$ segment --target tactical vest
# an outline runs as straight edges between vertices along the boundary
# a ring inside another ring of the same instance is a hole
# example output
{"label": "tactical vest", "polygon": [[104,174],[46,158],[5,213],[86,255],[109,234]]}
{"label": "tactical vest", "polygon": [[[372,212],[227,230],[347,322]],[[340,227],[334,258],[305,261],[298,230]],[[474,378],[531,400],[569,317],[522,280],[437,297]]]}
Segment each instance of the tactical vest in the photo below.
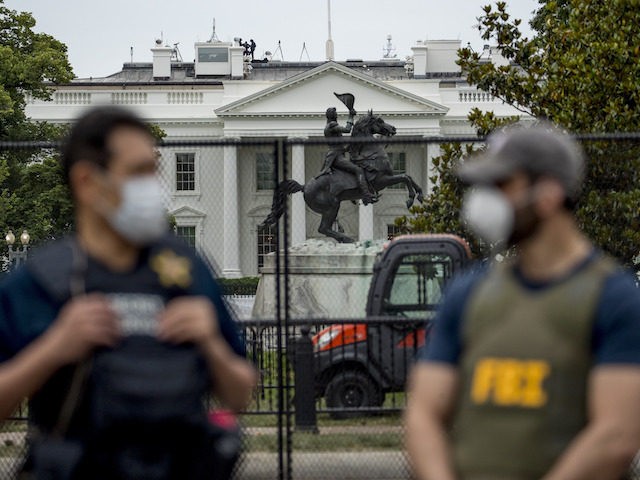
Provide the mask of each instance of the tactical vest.
{"label": "tactical vest", "polygon": [[[64,435],[68,451],[75,442],[81,446],[82,453],[74,453],[74,479],[191,479],[212,478],[215,441],[202,400],[210,385],[210,377],[205,360],[195,346],[163,344],[154,337],[158,313],[174,298],[190,294],[195,269],[193,256],[188,248],[172,236],[167,236],[141,254],[140,265],[127,274],[105,274],[86,258],[87,264],[77,272],[73,240],[64,240],[47,246],[33,258],[29,265],[29,271],[54,301],[64,304],[71,296],[71,283],[82,281],[86,292],[98,291],[106,295],[119,317],[124,336],[115,348],[96,350],[76,403],[69,426]],[[33,398],[30,405],[31,420],[45,440],[58,421],[69,387],[74,367],[67,367],[56,374]],[[47,452],[46,465],[40,467],[36,449],[27,461],[24,471],[51,469],[50,448],[47,443],[41,450]],[[70,462],[64,457],[61,462]]]}
{"label": "tactical vest", "polygon": [[516,277],[512,266],[503,264],[495,267],[474,291],[465,310],[462,335],[463,352],[460,365],[461,389],[452,433],[455,462],[462,480],[528,480],[542,477],[586,423],[586,397],[587,379],[592,363],[591,351],[592,331],[596,308],[604,281],[617,267],[612,260],[599,255],[568,278],[548,287],[537,289],[526,288]]}

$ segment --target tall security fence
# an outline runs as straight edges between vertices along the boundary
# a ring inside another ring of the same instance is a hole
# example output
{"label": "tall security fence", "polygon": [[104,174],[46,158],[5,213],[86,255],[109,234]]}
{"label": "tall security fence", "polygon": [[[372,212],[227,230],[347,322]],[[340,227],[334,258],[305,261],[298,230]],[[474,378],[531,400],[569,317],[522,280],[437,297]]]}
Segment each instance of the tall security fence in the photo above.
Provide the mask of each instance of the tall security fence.
{"label": "tall security fence", "polygon": [[[237,317],[247,354],[259,373],[259,382],[249,408],[239,416],[245,446],[234,477],[244,479],[410,478],[409,466],[404,454],[402,416],[406,375],[427,337],[434,309],[367,311],[374,264],[390,239],[404,232],[399,217],[419,215],[418,210],[408,211],[408,204],[420,206],[420,193],[427,197],[440,182],[441,156],[457,152],[455,145],[482,147],[483,138],[456,137],[369,139],[386,151],[392,174],[402,179],[382,190],[375,204],[344,201],[328,229],[355,242],[339,243],[318,232],[324,217],[310,206],[297,187],[313,182],[323,171],[327,147],[323,138],[236,139],[216,141],[168,141],[158,144],[159,173],[164,186],[169,220],[175,233],[202,253],[221,281],[229,306]],[[74,226],[71,205],[57,165],[59,143],[0,143],[0,175],[4,190],[0,200],[0,224],[13,232],[14,244],[3,247],[0,257],[3,277],[42,242],[62,236]],[[610,215],[593,219],[593,233],[615,239],[618,253],[632,250],[639,224],[621,222],[637,213],[640,197],[636,192],[640,159],[640,134],[602,135],[579,137],[590,158],[588,182],[597,182],[598,197],[588,200]],[[446,279],[447,263],[437,258],[428,261],[418,260],[403,267],[401,281],[415,289],[398,304],[436,305]],[[27,404],[0,427],[0,478],[13,478],[25,452],[28,412]],[[284,183],[291,192],[274,201],[274,190]],[[280,215],[273,223],[265,223],[274,206]],[[23,244],[19,238],[26,229],[30,240]],[[362,142],[344,138],[344,146]]]}

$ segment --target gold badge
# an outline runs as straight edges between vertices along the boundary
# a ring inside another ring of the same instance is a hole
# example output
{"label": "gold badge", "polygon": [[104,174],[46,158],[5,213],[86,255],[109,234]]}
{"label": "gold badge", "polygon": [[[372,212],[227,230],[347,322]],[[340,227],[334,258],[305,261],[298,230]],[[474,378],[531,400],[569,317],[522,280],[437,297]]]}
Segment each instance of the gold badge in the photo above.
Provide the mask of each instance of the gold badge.
{"label": "gold badge", "polygon": [[169,249],[165,249],[151,259],[150,264],[151,269],[157,273],[161,285],[167,288],[175,285],[182,288],[186,288],[191,285],[192,281],[191,274],[191,262],[188,258],[179,256]]}

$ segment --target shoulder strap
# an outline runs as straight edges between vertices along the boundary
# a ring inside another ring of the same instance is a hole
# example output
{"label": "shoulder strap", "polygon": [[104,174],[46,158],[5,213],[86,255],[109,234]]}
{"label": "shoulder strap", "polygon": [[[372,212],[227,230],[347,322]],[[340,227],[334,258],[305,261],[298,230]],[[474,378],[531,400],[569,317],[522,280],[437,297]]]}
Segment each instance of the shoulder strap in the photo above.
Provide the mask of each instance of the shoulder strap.
{"label": "shoulder strap", "polygon": [[27,269],[33,276],[36,281],[49,295],[54,300],[59,303],[63,303],[72,296],[71,289],[71,282],[72,272],[74,268],[74,254],[73,245],[77,242],[72,236],[59,241],[53,242],[35,251],[27,263]]}
{"label": "shoulder strap", "polygon": [[[29,269],[36,279],[54,299],[62,303],[73,297],[86,293],[85,280],[88,263],[88,258],[86,253],[80,246],[75,237],[69,237],[59,242],[56,242],[40,250],[29,265]],[[62,404],[56,423],[52,431],[53,436],[63,437],[67,432],[74,413],[82,397],[92,362],[91,357],[77,364],[74,369],[71,384]]]}

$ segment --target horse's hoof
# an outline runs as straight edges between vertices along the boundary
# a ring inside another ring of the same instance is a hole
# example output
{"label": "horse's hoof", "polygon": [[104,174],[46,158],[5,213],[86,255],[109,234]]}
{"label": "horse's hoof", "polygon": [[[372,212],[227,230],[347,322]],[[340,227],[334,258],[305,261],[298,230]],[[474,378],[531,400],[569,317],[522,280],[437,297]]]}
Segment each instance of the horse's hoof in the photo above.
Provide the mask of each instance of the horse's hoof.
{"label": "horse's hoof", "polygon": [[363,196],[362,201],[365,206],[369,204],[372,204],[378,202],[379,198],[379,196],[371,194],[367,194]]}
{"label": "horse's hoof", "polygon": [[420,194],[417,196],[417,200],[419,203],[423,203],[424,201],[424,196],[421,194]]}
{"label": "horse's hoof", "polygon": [[412,206],[414,202],[414,199],[409,199],[408,201],[407,199],[406,205],[409,210]]}

